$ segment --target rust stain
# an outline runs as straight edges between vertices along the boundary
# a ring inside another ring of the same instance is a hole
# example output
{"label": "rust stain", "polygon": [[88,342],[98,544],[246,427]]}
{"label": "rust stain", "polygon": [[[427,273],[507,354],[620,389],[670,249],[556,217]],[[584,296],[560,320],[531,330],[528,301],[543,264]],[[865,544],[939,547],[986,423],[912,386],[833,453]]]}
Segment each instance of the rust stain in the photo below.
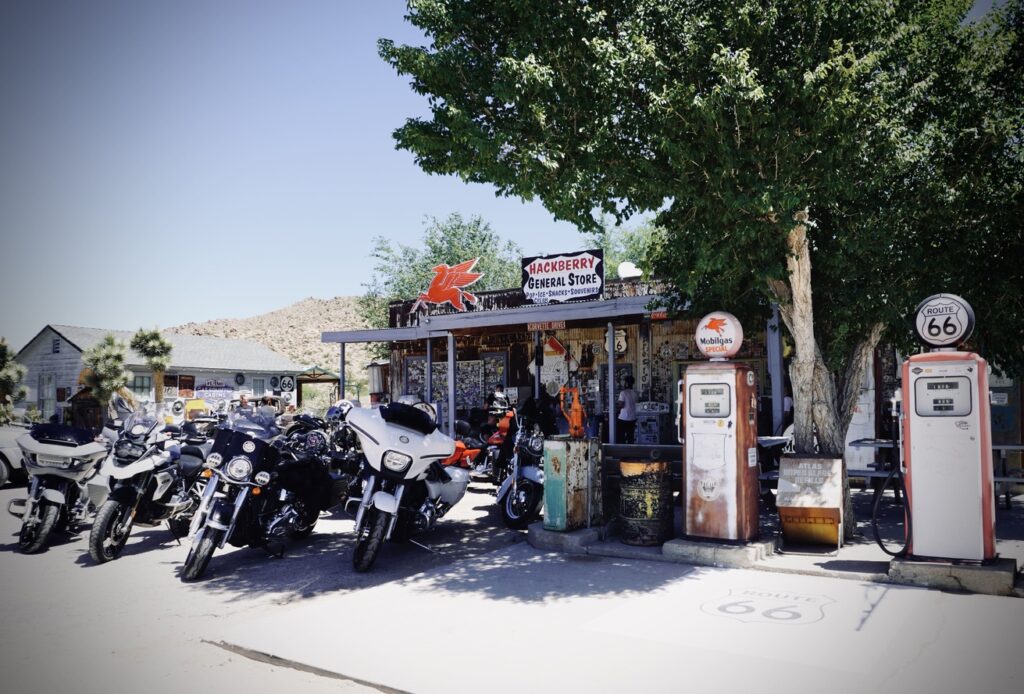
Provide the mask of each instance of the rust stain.
{"label": "rust stain", "polygon": [[551,462],[552,468],[555,475],[559,475],[561,472],[561,462],[558,456],[551,456]]}

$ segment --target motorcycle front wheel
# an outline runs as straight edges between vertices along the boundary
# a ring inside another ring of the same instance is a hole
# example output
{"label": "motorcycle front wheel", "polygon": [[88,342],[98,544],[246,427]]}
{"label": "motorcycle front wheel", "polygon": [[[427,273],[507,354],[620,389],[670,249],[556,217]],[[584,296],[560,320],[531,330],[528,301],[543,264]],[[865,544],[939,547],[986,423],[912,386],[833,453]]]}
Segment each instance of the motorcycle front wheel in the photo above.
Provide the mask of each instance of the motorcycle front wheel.
{"label": "motorcycle front wheel", "polygon": [[353,554],[353,565],[356,572],[366,572],[371,568],[377,556],[384,541],[389,515],[381,512],[375,508],[370,508],[367,512],[368,516],[365,521]]}
{"label": "motorcycle front wheel", "polygon": [[89,536],[89,552],[92,559],[98,563],[104,563],[117,558],[122,551],[130,534],[132,525],[132,509],[130,505],[114,499],[108,499],[98,511]]}
{"label": "motorcycle front wheel", "polygon": [[38,552],[45,544],[47,539],[54,527],[60,514],[60,509],[57,505],[41,500],[37,504],[33,513],[34,518],[25,517],[19,535],[18,547],[21,552],[27,554]]}
{"label": "motorcycle front wheel", "polygon": [[543,487],[529,480],[519,480],[515,489],[510,488],[503,498],[500,503],[502,520],[509,529],[525,529],[530,522],[536,517],[543,499]]}
{"label": "motorcycle front wheel", "polygon": [[182,572],[182,580],[191,581],[199,579],[205,571],[215,549],[219,545],[224,530],[204,526],[198,533],[186,558]]}

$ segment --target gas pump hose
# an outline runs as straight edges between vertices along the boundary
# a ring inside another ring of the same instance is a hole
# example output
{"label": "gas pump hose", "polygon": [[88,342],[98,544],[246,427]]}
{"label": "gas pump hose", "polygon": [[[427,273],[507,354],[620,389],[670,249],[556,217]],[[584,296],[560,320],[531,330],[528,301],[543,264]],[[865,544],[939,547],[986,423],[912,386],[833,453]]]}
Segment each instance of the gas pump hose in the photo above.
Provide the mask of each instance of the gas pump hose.
{"label": "gas pump hose", "polygon": [[[911,510],[908,502],[905,482],[899,464],[895,464],[887,477],[874,501],[872,516],[872,528],[876,542],[883,552],[892,557],[902,557],[907,556],[912,534],[912,521]],[[894,552],[887,548],[880,536],[878,525],[878,514],[881,500],[887,487],[894,477],[898,477],[899,489],[903,494],[906,523],[906,540],[902,548],[898,551]]]}

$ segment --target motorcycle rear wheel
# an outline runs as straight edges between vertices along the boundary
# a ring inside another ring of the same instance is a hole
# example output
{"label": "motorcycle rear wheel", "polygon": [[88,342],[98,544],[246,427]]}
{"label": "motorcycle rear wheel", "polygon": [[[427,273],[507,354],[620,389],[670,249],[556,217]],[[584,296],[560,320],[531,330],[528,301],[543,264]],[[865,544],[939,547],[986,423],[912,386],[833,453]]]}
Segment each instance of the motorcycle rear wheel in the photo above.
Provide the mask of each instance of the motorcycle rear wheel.
{"label": "motorcycle rear wheel", "polygon": [[118,558],[123,549],[130,534],[132,525],[131,506],[121,501],[109,498],[98,511],[89,536],[89,553],[93,560],[101,564]]}
{"label": "motorcycle rear wheel", "polygon": [[60,506],[41,500],[35,510],[38,515],[38,522],[30,523],[28,517],[24,520],[19,534],[18,547],[21,552],[27,554],[35,553],[42,549],[55,525],[60,514]]}
{"label": "motorcycle rear wheel", "polygon": [[215,549],[219,545],[224,530],[204,526],[198,533],[186,558],[182,572],[182,580],[187,581],[198,580],[204,573]]}
{"label": "motorcycle rear wheel", "polygon": [[375,508],[371,508],[366,512],[370,515],[366,520],[353,554],[353,565],[356,572],[366,572],[372,567],[383,543],[389,518],[388,514],[380,512]]}
{"label": "motorcycle rear wheel", "polygon": [[525,529],[538,514],[543,498],[543,490],[541,486],[529,480],[519,480],[514,491],[511,487],[500,502],[502,520],[509,529]]}

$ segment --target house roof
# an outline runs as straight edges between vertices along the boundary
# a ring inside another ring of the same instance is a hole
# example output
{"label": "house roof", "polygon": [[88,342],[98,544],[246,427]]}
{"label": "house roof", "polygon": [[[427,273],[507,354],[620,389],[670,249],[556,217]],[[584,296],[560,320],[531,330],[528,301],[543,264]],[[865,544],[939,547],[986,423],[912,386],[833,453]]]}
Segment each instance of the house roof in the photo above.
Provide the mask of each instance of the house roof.
{"label": "house roof", "polygon": [[[224,371],[236,371],[296,373],[302,371],[304,367],[293,362],[288,358],[255,341],[205,336],[162,333],[164,338],[172,344],[171,369],[176,371],[189,368]],[[111,334],[129,344],[134,332],[51,324],[50,328],[82,352],[101,342],[105,335]],[[145,367],[145,358],[130,348],[126,355],[126,366]]]}

